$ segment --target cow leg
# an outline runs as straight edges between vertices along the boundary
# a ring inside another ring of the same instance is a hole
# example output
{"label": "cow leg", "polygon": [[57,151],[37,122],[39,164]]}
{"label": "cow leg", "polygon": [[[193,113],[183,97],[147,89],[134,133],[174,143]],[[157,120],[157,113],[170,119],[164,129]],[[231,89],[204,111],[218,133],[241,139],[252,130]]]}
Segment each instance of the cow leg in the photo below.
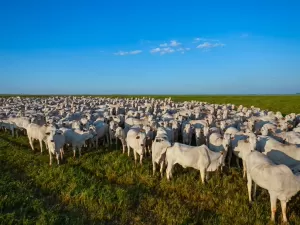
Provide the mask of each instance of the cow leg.
{"label": "cow leg", "polygon": [[42,140],[39,140],[40,147],[41,151],[41,155],[43,151],[43,145]]}
{"label": "cow leg", "polygon": [[253,197],[252,195],[253,199],[254,201],[256,197],[256,193],[257,185],[254,181],[253,188]]}
{"label": "cow leg", "polygon": [[46,150],[49,150],[49,145],[48,147],[47,141],[44,141],[46,148]]}
{"label": "cow leg", "polygon": [[135,166],[137,162],[137,154],[134,148],[133,153],[134,151],[134,156]]}
{"label": "cow leg", "polygon": [[73,153],[73,158],[75,158],[76,154],[76,146],[74,145],[72,145]]}
{"label": "cow leg", "polygon": [[127,145],[128,153],[128,158],[130,155],[130,147],[131,146]]}
{"label": "cow leg", "polygon": [[126,147],[125,144],[122,144],[123,150],[123,154],[125,154]]}
{"label": "cow leg", "polygon": [[249,202],[252,202],[251,192],[252,190],[252,179],[249,173],[247,173],[247,184],[248,192]]}
{"label": "cow leg", "polygon": [[63,160],[64,151],[62,147],[60,150],[61,160]]}
{"label": "cow leg", "polygon": [[52,153],[49,151],[50,160],[49,164],[51,167],[52,163]]}
{"label": "cow leg", "polygon": [[163,160],[160,164],[160,169],[161,177],[163,177],[163,171],[164,163]]}
{"label": "cow leg", "polygon": [[57,164],[59,165],[60,164],[59,159],[60,156],[59,153],[56,153]]}
{"label": "cow leg", "polygon": [[167,180],[171,180],[170,179],[172,175],[171,176],[172,170],[172,166],[174,165],[170,162],[168,162],[168,165],[166,171]]}
{"label": "cow leg", "polygon": [[82,146],[78,146],[79,153],[79,157],[81,157],[81,152]]}
{"label": "cow leg", "polygon": [[96,149],[98,149],[98,141],[99,141],[98,137],[96,137]]}
{"label": "cow leg", "polygon": [[207,171],[206,174],[206,181],[208,181],[210,176],[208,175],[210,175]]}
{"label": "cow leg", "polygon": [[200,169],[200,175],[202,183],[203,185],[205,182],[205,171],[206,173],[205,169]]}
{"label": "cow leg", "polygon": [[156,168],[156,164],[153,160],[152,165],[153,163],[153,177],[155,174]]}
{"label": "cow leg", "polygon": [[271,208],[271,220],[273,221],[275,220],[276,208],[277,196],[274,194],[269,192],[270,196]]}
{"label": "cow leg", "polygon": [[287,202],[285,201],[281,201],[281,205],[283,217],[282,219],[284,223],[287,223],[286,208]]}
{"label": "cow leg", "polygon": [[140,165],[142,165],[143,154],[141,154],[140,157]]}
{"label": "cow leg", "polygon": [[243,178],[247,177],[246,176],[247,168],[246,167],[246,163],[244,159],[243,161]]}
{"label": "cow leg", "polygon": [[34,151],[33,143],[32,142],[32,138],[29,136],[28,135],[29,142],[32,150]]}

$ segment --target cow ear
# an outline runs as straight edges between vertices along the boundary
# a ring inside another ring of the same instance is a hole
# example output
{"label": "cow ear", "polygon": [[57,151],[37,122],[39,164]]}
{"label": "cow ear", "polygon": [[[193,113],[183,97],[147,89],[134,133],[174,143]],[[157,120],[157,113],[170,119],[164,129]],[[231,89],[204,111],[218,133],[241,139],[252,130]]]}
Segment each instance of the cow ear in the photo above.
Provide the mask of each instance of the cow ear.
{"label": "cow ear", "polygon": [[139,139],[140,137],[141,136],[136,136],[136,139]]}

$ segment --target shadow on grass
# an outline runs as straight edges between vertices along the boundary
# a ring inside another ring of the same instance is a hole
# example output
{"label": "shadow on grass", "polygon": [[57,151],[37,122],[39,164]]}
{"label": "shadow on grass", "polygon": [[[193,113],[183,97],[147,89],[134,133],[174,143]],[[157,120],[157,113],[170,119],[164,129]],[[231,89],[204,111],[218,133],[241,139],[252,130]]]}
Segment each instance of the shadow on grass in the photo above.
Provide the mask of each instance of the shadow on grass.
{"label": "shadow on grass", "polygon": [[[0,163],[6,171],[10,173],[14,179],[22,182],[31,181],[29,188],[35,198],[42,201],[44,208],[50,210],[59,205],[57,224],[65,224],[69,217],[74,221],[79,221],[78,224],[120,224],[121,221],[127,224],[170,224],[170,216],[172,223],[177,224],[177,218],[181,220],[180,224],[192,224],[190,223],[202,224],[202,221],[210,221],[214,218],[219,218],[215,212],[197,207],[181,196],[177,193],[177,200],[172,198],[172,193],[163,193],[163,190],[157,188],[161,180],[157,179],[155,186],[148,186],[141,181],[139,176],[141,176],[139,167],[133,169],[133,173],[128,176],[133,176],[134,184],[127,184],[119,179],[115,180],[107,177],[97,175],[96,171],[83,166],[80,159],[77,164],[65,164],[66,168],[73,168],[78,169],[84,174],[82,175],[93,179],[93,184],[100,185],[107,185],[114,197],[117,196],[117,192],[121,189],[125,191],[125,195],[128,199],[128,206],[124,207],[125,212],[116,213],[112,212],[112,216],[106,220],[92,220],[92,212],[81,203],[72,204],[71,209],[68,203],[62,203],[60,193],[54,193],[49,189],[36,183],[34,178],[27,175],[24,168],[12,161],[9,163],[3,160]],[[184,218],[178,217],[175,211],[178,206],[174,207],[170,205],[171,211],[167,213],[168,217],[163,213],[154,210],[170,210],[167,208],[162,209],[160,205],[174,204],[173,201],[179,201],[182,206],[192,214],[188,216],[184,216]],[[12,140],[1,135],[1,139],[7,143],[3,148],[14,146],[24,149],[25,146],[18,141]],[[6,209],[8,213],[14,211],[20,214],[19,207],[17,206],[10,209]],[[100,151],[100,155],[112,152],[112,148],[107,151]],[[151,207],[146,205],[150,200],[156,202]],[[33,216],[32,215],[20,215],[24,218]],[[117,216],[123,216],[122,219]],[[150,174],[153,171],[149,170]],[[117,176],[123,176],[122,174]],[[115,202],[114,204],[119,204]]]}
{"label": "shadow on grass", "polygon": [[[33,180],[24,172],[22,168],[10,164],[2,160],[0,161],[3,172],[9,172],[10,176],[16,181],[23,182],[27,184],[27,190],[25,191],[30,191],[32,196],[36,199],[42,202],[43,208],[50,211],[59,206],[58,220],[54,224],[67,224],[69,220],[73,223],[77,220],[77,224],[86,224],[103,223],[106,221],[99,221],[90,219],[88,214],[85,209],[80,207],[76,208],[68,209],[68,206],[61,202],[58,194],[51,192],[48,190],[33,182],[28,182]],[[38,212],[30,211],[25,214],[22,209],[22,206],[14,205],[14,208],[7,207],[0,211],[2,214],[6,214],[13,213],[18,215],[19,219],[34,218],[38,216]],[[7,190],[7,193],[3,193],[3,195],[18,194],[13,192],[13,190]]]}

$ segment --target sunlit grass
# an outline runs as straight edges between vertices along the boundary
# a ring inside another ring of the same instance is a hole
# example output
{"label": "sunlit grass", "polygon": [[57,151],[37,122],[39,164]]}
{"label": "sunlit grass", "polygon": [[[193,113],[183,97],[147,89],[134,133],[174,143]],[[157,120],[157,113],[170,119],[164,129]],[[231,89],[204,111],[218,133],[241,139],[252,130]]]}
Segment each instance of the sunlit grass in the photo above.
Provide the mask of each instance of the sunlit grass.
{"label": "sunlit grass", "polygon": [[[174,179],[169,182],[165,178],[160,178],[159,173],[152,177],[152,165],[149,157],[145,159],[143,167],[134,165],[133,155],[129,158],[121,153],[121,150],[97,151],[85,151],[81,159],[73,159],[71,151],[67,153],[66,161],[60,166],[54,165],[50,168],[48,154],[30,150],[26,137],[13,138],[7,134],[0,133],[0,163],[1,167],[0,186],[0,220],[2,224],[140,224],[269,224],[270,206],[268,192],[259,188],[257,200],[250,206],[248,203],[246,180],[242,179],[242,174],[236,167],[222,174],[213,172],[207,184],[202,185],[200,181],[199,172],[193,169],[184,169],[179,166],[175,166]],[[288,206],[288,216],[291,224],[300,224],[300,195],[292,199]],[[281,210],[277,211],[277,220],[281,220]]]}

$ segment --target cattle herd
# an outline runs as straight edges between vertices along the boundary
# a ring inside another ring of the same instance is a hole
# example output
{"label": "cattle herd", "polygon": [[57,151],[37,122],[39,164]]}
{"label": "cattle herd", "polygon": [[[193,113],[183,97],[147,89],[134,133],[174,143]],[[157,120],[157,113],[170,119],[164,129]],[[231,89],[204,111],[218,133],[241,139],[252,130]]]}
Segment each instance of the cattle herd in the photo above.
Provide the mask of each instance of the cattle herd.
{"label": "cattle herd", "polygon": [[11,132],[14,137],[18,137],[21,133],[27,135],[30,146],[34,150],[33,140],[39,141],[41,153],[43,150],[43,142],[49,153],[51,166],[53,154],[56,158],[58,164],[63,160],[64,152],[71,146],[75,158],[77,151],[80,158],[82,148],[97,149],[102,146],[114,145],[129,155],[132,148],[135,162],[139,159],[141,166],[144,157],[149,155],[152,160],[154,174],[158,165],[162,177],[165,171],[167,180],[172,179],[172,168],[176,163],[185,168],[190,167],[200,171],[201,180],[203,185],[208,178],[208,172],[218,170],[222,172],[225,165],[230,167],[232,156],[236,158],[238,168],[240,158],[243,163],[243,175],[247,180],[248,193],[250,203],[256,191],[256,185],[268,190],[271,204],[271,219],[274,220],[275,216],[277,199],[280,199],[283,216],[283,221],[287,222],[286,211],[286,204],[300,189],[300,114],[292,113],[284,116],[279,112],[268,111],[252,106],[248,108],[241,105],[237,107],[232,104],[212,104],[196,101],[176,103],[169,98],[163,99],[145,98],[112,98],[63,96],[55,96],[46,98],[14,97],[0,98],[0,130]]}

